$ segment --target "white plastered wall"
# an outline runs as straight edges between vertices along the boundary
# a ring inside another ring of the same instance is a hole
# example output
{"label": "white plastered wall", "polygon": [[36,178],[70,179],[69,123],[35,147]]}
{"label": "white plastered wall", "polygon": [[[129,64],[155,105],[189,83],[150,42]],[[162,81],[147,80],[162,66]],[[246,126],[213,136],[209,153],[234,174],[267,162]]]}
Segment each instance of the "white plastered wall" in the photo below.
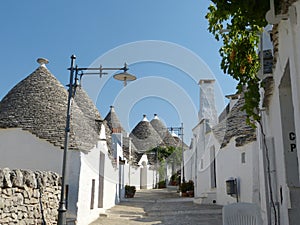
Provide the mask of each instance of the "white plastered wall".
{"label": "white plastered wall", "polygon": [[[0,151],[1,155],[0,160],[0,168],[21,169],[28,169],[34,171],[38,170],[45,171],[52,171],[61,174],[62,163],[63,159],[63,150],[51,144],[45,140],[39,138],[27,131],[17,128],[11,128],[9,129],[0,129]],[[68,166],[67,184],[69,184],[68,210],[67,215],[74,217],[77,213],[77,200],[79,172],[80,165],[79,160],[80,151],[68,151]]]}
{"label": "white plastered wall", "polygon": [[[253,160],[253,155],[257,156],[256,155],[255,151],[257,151],[257,143],[255,142],[250,143],[241,147],[235,147],[235,141],[233,137],[230,142],[223,148],[219,152],[217,156],[217,164],[216,162],[217,170],[217,203],[223,205],[224,205],[236,202],[237,200],[236,198],[226,194],[226,180],[232,178],[237,179],[239,196],[239,202],[253,202],[254,196],[260,191],[257,189],[258,183],[258,173],[254,173]],[[245,153],[245,163],[242,163],[241,157],[242,153]],[[256,159],[256,163],[259,158]]]}
{"label": "white plastered wall", "polygon": [[8,168],[12,169],[16,168],[23,169],[51,171],[61,174],[62,162],[63,151],[60,149],[54,146],[45,140],[40,139],[34,135],[27,131],[17,128],[13,128],[9,129],[0,129],[0,149],[1,153],[0,162],[0,168],[8,167]]}
{"label": "white plastered wall", "polygon": [[[290,69],[291,88],[293,103],[295,125],[298,160],[300,159],[300,153],[299,149],[300,141],[300,103],[299,105],[300,93],[299,89],[300,81],[300,66],[299,62],[300,58],[300,16],[299,18],[300,10],[300,2],[298,1],[290,8],[289,17],[287,20],[282,20],[278,26],[279,42],[277,60],[273,70],[274,86],[273,91],[267,111],[264,114],[264,119],[266,138],[274,138],[276,174],[276,183],[273,182],[274,199],[275,203],[278,203],[280,211],[280,223],[288,225],[289,223],[289,212],[288,210],[291,206],[289,190],[286,184],[287,183],[286,176],[286,168],[284,155],[283,138],[285,135],[282,130],[282,123],[286,123],[282,120],[280,107],[279,90],[282,79],[288,64]],[[298,165],[298,170],[300,175],[300,169]]]}

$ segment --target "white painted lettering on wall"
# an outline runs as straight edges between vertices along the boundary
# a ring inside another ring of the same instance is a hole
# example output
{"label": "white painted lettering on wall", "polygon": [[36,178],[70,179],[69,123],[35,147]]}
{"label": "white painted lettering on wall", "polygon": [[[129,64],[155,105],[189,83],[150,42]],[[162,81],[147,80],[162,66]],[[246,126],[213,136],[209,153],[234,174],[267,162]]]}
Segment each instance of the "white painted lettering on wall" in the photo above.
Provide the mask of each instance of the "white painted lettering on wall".
{"label": "white painted lettering on wall", "polygon": [[[289,135],[289,140],[291,141],[295,141],[296,140],[296,136],[294,132],[290,132]],[[290,146],[290,151],[293,152],[296,150],[296,144],[295,143],[291,143]]]}

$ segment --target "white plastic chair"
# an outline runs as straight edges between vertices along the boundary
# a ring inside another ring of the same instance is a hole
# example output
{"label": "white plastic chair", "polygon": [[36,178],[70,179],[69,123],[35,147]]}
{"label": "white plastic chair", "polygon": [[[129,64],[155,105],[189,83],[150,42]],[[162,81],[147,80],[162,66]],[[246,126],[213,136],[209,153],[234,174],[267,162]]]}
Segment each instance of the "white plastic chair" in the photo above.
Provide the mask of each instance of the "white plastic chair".
{"label": "white plastic chair", "polygon": [[223,207],[222,212],[223,221],[223,225],[263,225],[260,209],[256,204],[250,203],[232,203],[234,204],[230,204]]}

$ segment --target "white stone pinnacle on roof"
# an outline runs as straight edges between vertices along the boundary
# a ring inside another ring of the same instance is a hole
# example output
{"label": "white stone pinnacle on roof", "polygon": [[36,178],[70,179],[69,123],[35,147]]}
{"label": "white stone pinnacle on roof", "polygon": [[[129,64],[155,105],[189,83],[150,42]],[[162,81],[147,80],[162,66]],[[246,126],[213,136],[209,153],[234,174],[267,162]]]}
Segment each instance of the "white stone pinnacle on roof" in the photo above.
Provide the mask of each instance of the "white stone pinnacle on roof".
{"label": "white stone pinnacle on roof", "polygon": [[172,129],[171,134],[173,137],[178,137],[178,136]]}
{"label": "white stone pinnacle on roof", "polygon": [[159,121],[159,116],[158,118],[157,114],[154,114],[154,119],[158,119]]}
{"label": "white stone pinnacle on roof", "polygon": [[47,64],[50,62],[45,58],[38,58],[37,61],[40,65],[41,66],[46,67],[46,63]]}
{"label": "white stone pinnacle on roof", "polygon": [[110,106],[110,108],[111,112],[115,112],[114,106]]}
{"label": "white stone pinnacle on roof", "polygon": [[149,122],[149,121],[144,113],[143,118],[142,122],[143,121]]}

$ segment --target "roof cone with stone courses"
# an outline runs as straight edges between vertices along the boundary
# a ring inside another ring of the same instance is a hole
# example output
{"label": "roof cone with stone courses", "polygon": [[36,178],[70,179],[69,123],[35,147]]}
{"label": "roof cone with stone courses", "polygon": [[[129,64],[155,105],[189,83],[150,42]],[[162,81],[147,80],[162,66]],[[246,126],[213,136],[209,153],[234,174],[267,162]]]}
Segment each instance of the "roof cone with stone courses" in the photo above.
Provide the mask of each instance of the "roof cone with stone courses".
{"label": "roof cone with stone courses", "polygon": [[[4,97],[0,103],[0,128],[20,128],[28,131],[40,138],[46,140],[56,146],[63,148],[64,144],[66,117],[67,103],[68,95],[67,91],[63,86],[50,72],[45,65],[48,61],[44,59],[38,59],[40,66],[31,74],[19,83]],[[83,90],[78,90],[78,97],[76,97],[72,104],[69,149],[85,150],[88,151],[95,145],[98,139],[98,132],[99,127],[95,119],[99,119],[100,115],[96,108],[90,107],[90,100]],[[83,96],[81,100],[79,96]]]}
{"label": "roof cone with stone courses", "polygon": [[183,148],[186,150],[189,149],[189,146],[187,145],[183,142],[182,141],[180,137],[173,131],[175,130],[172,130],[171,133],[171,135],[174,139],[176,143],[176,147],[178,147],[182,148],[182,146],[183,144]]}
{"label": "roof cone with stone courses", "polygon": [[159,135],[152,126],[146,117],[146,115],[145,114],[143,120],[139,122],[129,135],[132,139],[132,141],[136,148],[138,152],[144,152],[158,146],[162,143],[162,140]]}
{"label": "roof cone with stone courses", "polygon": [[150,122],[152,126],[160,136],[163,141],[164,142],[160,145],[169,146],[171,146],[176,147],[177,145],[177,141],[176,141],[168,130],[168,129],[165,125],[159,118],[156,113],[155,115],[154,113],[154,117]]}
{"label": "roof cone with stone courses", "polygon": [[102,120],[101,116],[98,110],[95,105],[89,97],[82,87],[77,87],[76,92],[74,99],[76,103],[80,109],[83,113],[85,117],[89,123],[89,126],[93,128],[97,132],[95,133],[99,133],[100,129],[100,123]]}
{"label": "roof cone with stone courses", "polygon": [[110,110],[108,114],[107,115],[104,120],[106,121],[108,126],[110,129],[112,133],[125,133],[125,131],[122,126],[118,117],[115,111],[114,106],[110,106]]}
{"label": "roof cone with stone courses", "polygon": [[256,130],[252,127],[246,122],[247,115],[243,108],[245,101],[243,94],[234,105],[224,120],[223,120],[218,124],[212,128],[213,133],[221,145],[221,148],[223,148],[230,142],[232,138],[235,138],[235,143],[236,147],[239,147],[257,140],[256,139]]}

